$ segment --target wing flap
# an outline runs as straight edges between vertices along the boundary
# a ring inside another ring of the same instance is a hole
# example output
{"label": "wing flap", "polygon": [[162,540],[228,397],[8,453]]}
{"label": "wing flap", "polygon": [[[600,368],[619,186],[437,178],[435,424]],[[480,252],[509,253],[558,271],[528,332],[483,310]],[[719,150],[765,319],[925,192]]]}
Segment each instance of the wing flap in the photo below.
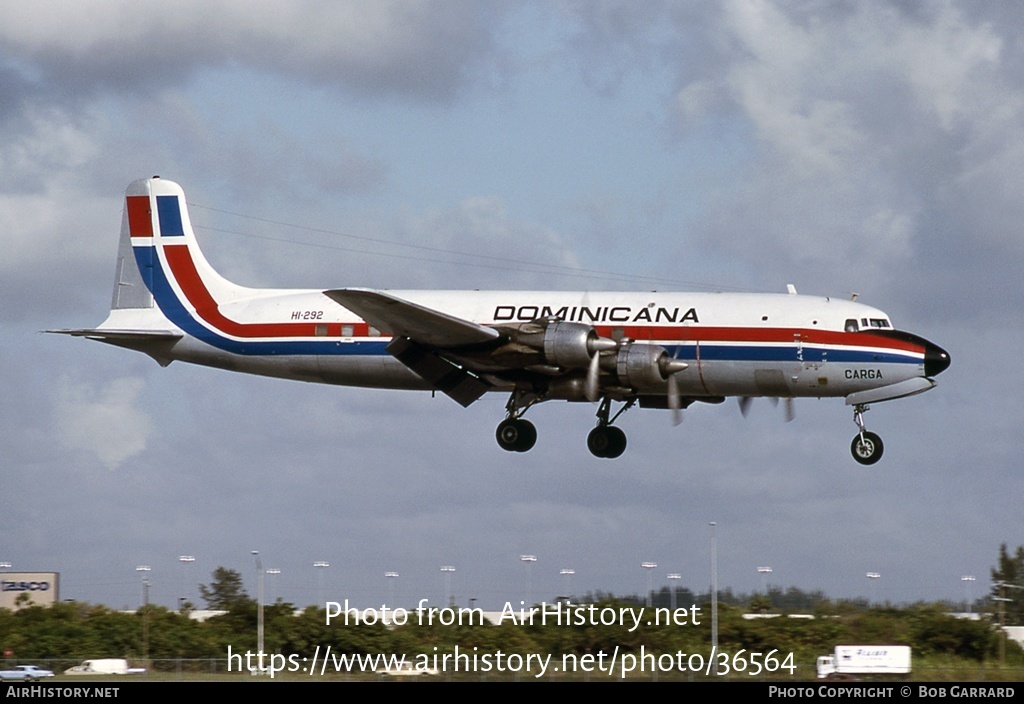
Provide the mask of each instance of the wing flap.
{"label": "wing flap", "polygon": [[389,353],[433,386],[466,408],[493,387],[492,385],[464,368],[446,359],[430,348],[415,342],[406,337],[397,337],[386,347]]}
{"label": "wing flap", "polygon": [[439,349],[449,349],[484,344],[495,341],[500,335],[499,331],[379,291],[349,288],[324,291],[324,295],[356,314],[381,331],[397,337],[407,337],[419,343]]}

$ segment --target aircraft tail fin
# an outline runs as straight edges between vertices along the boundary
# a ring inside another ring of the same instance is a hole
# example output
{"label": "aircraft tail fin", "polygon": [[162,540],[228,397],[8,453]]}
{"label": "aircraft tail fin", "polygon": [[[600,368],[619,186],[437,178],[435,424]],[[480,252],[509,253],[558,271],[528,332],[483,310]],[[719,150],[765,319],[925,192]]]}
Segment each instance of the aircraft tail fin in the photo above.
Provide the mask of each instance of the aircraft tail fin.
{"label": "aircraft tail fin", "polygon": [[233,284],[218,274],[202,254],[193,230],[183,190],[177,183],[156,177],[131,182],[126,191],[115,283],[111,306],[112,310],[151,308],[155,304],[165,311],[168,304],[189,309],[222,303],[244,295],[249,289]]}

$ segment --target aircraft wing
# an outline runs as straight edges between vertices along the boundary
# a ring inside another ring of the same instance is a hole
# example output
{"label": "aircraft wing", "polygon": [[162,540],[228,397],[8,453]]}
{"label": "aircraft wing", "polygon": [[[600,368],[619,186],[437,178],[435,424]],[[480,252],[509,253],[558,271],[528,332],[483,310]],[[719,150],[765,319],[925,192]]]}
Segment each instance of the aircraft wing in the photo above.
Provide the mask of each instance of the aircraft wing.
{"label": "aircraft wing", "polygon": [[462,405],[467,407],[490,389],[491,385],[472,370],[449,358],[445,351],[491,343],[501,336],[497,330],[437,311],[379,291],[352,288],[323,291],[325,295],[361,317],[370,324],[394,338],[387,348],[389,353],[432,385]]}
{"label": "aircraft wing", "polygon": [[347,288],[323,291],[325,295],[356,314],[381,331],[397,337],[406,337],[419,343],[441,350],[488,343],[496,340],[501,335],[497,330],[446,314],[379,291],[365,289]]}

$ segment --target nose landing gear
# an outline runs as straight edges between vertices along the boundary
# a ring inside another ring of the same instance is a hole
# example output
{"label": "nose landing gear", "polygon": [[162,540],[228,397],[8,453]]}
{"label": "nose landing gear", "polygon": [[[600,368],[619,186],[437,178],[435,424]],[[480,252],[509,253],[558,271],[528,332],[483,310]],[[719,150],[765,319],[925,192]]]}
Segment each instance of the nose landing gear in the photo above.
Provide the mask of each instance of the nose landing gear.
{"label": "nose landing gear", "polygon": [[863,413],[869,409],[868,405],[858,404],[854,408],[854,420],[860,430],[851,443],[851,452],[854,459],[862,465],[873,465],[881,459],[884,448],[881,438],[876,434],[866,430],[863,420]]}

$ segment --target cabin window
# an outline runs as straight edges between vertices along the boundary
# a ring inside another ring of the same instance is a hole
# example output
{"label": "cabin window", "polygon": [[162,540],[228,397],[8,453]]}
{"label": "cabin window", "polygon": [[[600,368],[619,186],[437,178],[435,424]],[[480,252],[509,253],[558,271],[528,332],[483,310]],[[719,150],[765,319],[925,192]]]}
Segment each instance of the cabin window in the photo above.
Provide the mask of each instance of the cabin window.
{"label": "cabin window", "polygon": [[325,324],[317,324],[315,327],[315,336],[320,337],[324,337],[328,335],[328,326]]}
{"label": "cabin window", "polygon": [[372,326],[368,326],[368,336],[373,337],[377,337],[381,336],[380,330]]}
{"label": "cabin window", "polygon": [[858,324],[856,319],[847,319],[844,324],[844,328],[846,332],[857,332],[859,328],[858,329]]}
{"label": "cabin window", "polygon": [[354,326],[351,324],[343,324],[341,330],[341,337],[354,337]]}

